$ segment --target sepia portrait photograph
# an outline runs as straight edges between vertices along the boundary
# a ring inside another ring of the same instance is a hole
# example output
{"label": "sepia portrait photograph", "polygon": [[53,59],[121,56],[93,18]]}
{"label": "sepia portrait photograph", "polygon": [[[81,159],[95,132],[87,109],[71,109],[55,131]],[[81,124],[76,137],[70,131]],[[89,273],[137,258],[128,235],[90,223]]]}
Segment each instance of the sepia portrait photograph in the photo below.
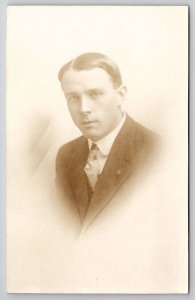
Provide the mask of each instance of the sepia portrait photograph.
{"label": "sepia portrait photograph", "polygon": [[6,75],[7,189],[7,292],[12,293],[147,294],[188,294],[188,6],[29,6],[7,6]]}

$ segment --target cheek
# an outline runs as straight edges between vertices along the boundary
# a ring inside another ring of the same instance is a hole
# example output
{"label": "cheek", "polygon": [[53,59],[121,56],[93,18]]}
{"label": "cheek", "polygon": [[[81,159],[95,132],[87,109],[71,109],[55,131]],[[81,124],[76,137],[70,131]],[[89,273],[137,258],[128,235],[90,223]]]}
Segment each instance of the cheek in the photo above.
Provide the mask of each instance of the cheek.
{"label": "cheek", "polygon": [[76,113],[77,109],[77,106],[75,104],[71,103],[67,103],[67,106],[70,113],[72,114]]}
{"label": "cheek", "polygon": [[70,105],[68,105],[68,109],[71,116],[74,120],[76,120],[78,115],[77,110],[74,106]]}
{"label": "cheek", "polygon": [[111,108],[112,110],[113,104],[112,98],[108,95],[105,95],[105,96],[100,99],[100,100],[95,103],[96,108],[97,110],[101,110],[103,112],[108,113],[108,112]]}
{"label": "cheek", "polygon": [[117,107],[116,103],[115,105],[115,101],[112,97],[112,99],[106,99],[103,104],[102,109],[105,113],[109,115],[109,114],[116,113]]}

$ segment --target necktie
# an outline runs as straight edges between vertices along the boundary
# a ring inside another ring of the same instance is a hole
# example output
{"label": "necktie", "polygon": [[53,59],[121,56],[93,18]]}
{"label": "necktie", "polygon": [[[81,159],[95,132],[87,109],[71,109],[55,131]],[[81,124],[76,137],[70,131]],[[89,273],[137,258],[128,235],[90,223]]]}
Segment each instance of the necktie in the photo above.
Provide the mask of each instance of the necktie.
{"label": "necktie", "polygon": [[85,167],[85,172],[88,178],[89,183],[93,191],[95,190],[95,186],[97,182],[98,178],[98,174],[100,173],[100,169],[98,161],[98,154],[99,150],[97,145],[94,143],[93,143],[89,152],[89,154],[86,166]]}

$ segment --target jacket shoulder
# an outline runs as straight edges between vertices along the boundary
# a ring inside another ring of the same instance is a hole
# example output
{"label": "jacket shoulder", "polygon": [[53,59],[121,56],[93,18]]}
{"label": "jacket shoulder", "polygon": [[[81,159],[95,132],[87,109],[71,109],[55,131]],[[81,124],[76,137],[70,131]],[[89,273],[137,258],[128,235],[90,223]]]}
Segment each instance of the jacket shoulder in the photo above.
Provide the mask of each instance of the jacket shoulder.
{"label": "jacket shoulder", "polygon": [[136,129],[135,134],[136,134],[136,138],[139,142],[139,140],[143,140],[145,142],[152,142],[152,141],[154,142],[158,137],[158,135],[149,129],[140,124],[136,122],[135,121],[136,125]]}
{"label": "jacket shoulder", "polygon": [[65,159],[65,158],[69,159],[71,155],[72,156],[75,152],[75,151],[79,149],[80,145],[85,141],[85,138],[82,136],[79,137],[65,144],[60,147],[57,154],[57,158],[56,158],[57,160],[61,158]]}
{"label": "jacket shoulder", "polygon": [[143,142],[145,144],[153,142],[157,139],[158,139],[158,135],[149,129],[139,123],[127,115],[127,120],[125,128],[124,133],[125,134],[136,143],[140,146]]}
{"label": "jacket shoulder", "polygon": [[136,127],[135,136],[134,143],[135,141],[134,147],[136,155],[141,161],[141,157],[142,158],[147,161],[152,163],[153,160],[158,158],[160,153],[161,143],[161,137],[156,133],[136,122]]}

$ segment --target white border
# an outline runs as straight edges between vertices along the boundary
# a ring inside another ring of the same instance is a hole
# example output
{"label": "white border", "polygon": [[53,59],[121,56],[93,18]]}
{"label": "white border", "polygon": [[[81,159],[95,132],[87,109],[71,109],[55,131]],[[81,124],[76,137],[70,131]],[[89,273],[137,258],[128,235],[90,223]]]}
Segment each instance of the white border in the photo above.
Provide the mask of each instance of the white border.
{"label": "white border", "polygon": [[[195,51],[195,43],[194,39],[195,35],[195,2],[189,0],[187,1],[162,1],[146,1],[136,0],[138,1],[124,0],[120,1],[98,0],[77,1],[73,0],[33,0],[0,0],[0,82],[0,139],[1,143],[0,160],[0,240],[1,245],[0,250],[0,300],[16,299],[38,299],[54,300],[58,298],[69,299],[109,299],[107,298],[121,300],[125,298],[141,300],[147,299],[158,300],[172,299],[174,300],[182,297],[182,300],[187,299],[191,300],[195,298],[195,255],[194,257],[195,249],[194,229],[195,227],[195,205],[194,201],[195,195],[195,185],[192,184],[195,180],[195,160],[193,156],[195,152],[195,142],[193,136],[195,136],[195,86],[194,81],[195,63],[194,59]],[[5,209],[6,205],[5,188],[5,158],[6,146],[5,130],[6,90],[5,76],[6,70],[6,57],[5,53],[6,45],[6,7],[9,5],[146,5],[156,5],[160,6],[169,5],[189,5],[189,22],[190,28],[189,35],[190,39],[189,50],[189,88],[190,86],[189,92],[190,142],[190,178],[189,183],[191,182],[189,190],[190,198],[189,202],[190,206],[190,280],[190,293],[187,295],[135,295],[131,294],[127,295],[81,295],[40,294],[7,294],[5,285],[6,277],[6,271],[5,258],[6,254],[5,247],[6,242],[5,229]]]}

